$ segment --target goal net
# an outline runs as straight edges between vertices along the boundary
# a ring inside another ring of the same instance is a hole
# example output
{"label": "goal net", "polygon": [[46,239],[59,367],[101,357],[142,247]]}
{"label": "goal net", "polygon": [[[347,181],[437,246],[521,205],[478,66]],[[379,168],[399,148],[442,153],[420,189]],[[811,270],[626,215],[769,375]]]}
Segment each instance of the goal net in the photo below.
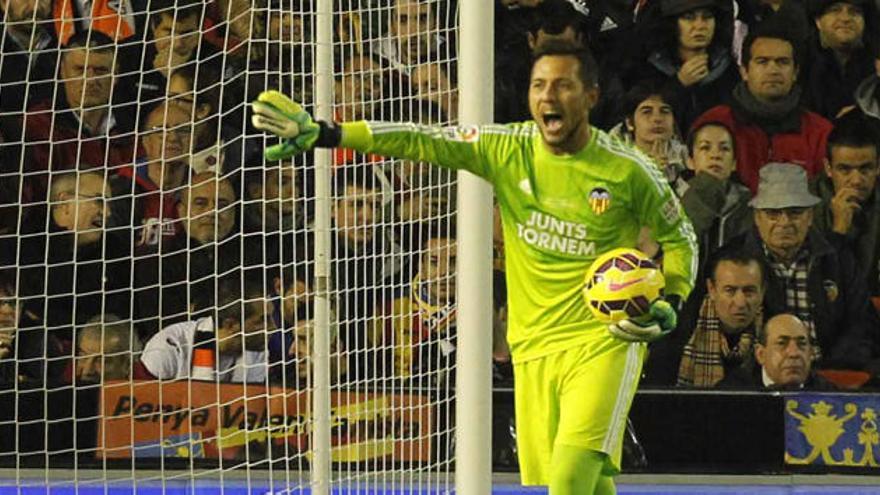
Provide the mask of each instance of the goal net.
{"label": "goal net", "polygon": [[[222,491],[290,492],[308,488],[315,455],[330,455],[333,488],[360,490],[402,486],[441,491],[451,484],[456,334],[455,273],[455,173],[423,164],[335,149],[332,160],[329,267],[330,323],[316,321],[314,276],[316,165],[312,152],[277,162],[264,160],[263,149],[278,142],[251,127],[249,103],[267,89],[277,89],[315,111],[316,0],[0,0],[0,380],[0,486],[84,490],[215,487]],[[335,120],[387,120],[437,124],[457,123],[456,0],[335,0],[333,8],[333,113]],[[314,444],[314,332],[330,332],[330,444]]]}

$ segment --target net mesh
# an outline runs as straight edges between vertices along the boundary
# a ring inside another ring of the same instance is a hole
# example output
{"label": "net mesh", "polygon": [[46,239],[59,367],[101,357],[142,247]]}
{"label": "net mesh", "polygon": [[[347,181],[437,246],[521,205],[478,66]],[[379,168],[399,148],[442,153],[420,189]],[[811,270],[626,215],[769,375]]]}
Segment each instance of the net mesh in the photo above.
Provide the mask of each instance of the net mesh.
{"label": "net mesh", "polygon": [[[245,487],[265,478],[269,491],[289,491],[308,485],[312,427],[314,301],[315,162],[311,153],[274,163],[263,159],[263,148],[278,141],[253,129],[247,104],[265,89],[277,89],[314,110],[315,0],[0,0],[0,297],[0,468],[12,468],[21,486],[99,486],[190,483],[199,479],[244,480]],[[338,150],[333,152],[331,214],[331,447],[336,486],[450,484],[455,335],[455,174],[423,164]],[[455,124],[457,117],[455,38],[456,3],[452,0],[336,0],[333,12],[333,113],[336,120],[402,120],[428,124]]]}

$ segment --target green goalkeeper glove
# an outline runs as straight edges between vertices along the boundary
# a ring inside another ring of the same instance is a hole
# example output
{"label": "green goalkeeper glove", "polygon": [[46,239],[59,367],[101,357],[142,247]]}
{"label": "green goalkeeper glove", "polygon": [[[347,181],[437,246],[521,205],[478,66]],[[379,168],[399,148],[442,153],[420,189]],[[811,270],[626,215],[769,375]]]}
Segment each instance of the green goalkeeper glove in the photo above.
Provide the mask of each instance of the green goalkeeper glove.
{"label": "green goalkeeper glove", "polygon": [[609,333],[620,339],[631,342],[651,342],[660,338],[673,331],[677,324],[677,316],[675,308],[668,301],[661,299],[657,299],[651,304],[647,317],[632,320],[625,319],[608,326]]}
{"label": "green goalkeeper glove", "polygon": [[289,158],[295,155],[313,149],[320,135],[320,127],[300,105],[278,91],[271,90],[262,92],[252,104],[253,111],[252,122],[257,129],[267,131],[282,138],[282,142],[265,149],[264,154],[266,159],[274,161]]}

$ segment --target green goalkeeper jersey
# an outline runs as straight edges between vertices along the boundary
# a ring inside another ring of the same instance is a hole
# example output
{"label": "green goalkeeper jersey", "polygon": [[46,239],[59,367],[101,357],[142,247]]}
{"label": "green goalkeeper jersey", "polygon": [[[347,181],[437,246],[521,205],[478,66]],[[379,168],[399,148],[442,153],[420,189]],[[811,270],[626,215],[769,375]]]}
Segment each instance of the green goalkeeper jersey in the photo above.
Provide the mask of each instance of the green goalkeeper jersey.
{"label": "green goalkeeper jersey", "polygon": [[343,124],[342,146],[368,153],[433,163],[440,166],[469,171],[493,183],[501,211],[504,233],[509,312],[507,335],[514,361],[521,362],[564,350],[588,340],[588,332],[605,331],[604,326],[593,317],[581,293],[586,271],[599,254],[620,247],[635,247],[640,227],[647,226],[663,250],[667,293],[685,298],[693,286],[697,247],[692,227],[663,175],[645,155],[600,130],[591,128],[589,144],[573,155],[554,155],[548,150],[534,121],[520,124],[449,127],[443,128],[397,123],[353,122]]}

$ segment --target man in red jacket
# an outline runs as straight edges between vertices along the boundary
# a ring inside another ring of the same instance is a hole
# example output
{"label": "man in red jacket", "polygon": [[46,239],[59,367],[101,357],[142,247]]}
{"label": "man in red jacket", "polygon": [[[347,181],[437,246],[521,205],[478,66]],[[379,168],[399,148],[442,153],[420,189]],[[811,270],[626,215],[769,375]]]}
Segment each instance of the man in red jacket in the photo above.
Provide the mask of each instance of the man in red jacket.
{"label": "man in red jacket", "polygon": [[117,48],[112,39],[98,32],[82,32],[70,38],[67,47],[60,59],[56,96],[33,104],[28,109],[24,122],[26,145],[30,158],[25,167],[24,201],[45,202],[48,182],[48,171],[100,168],[111,169],[134,162],[135,150],[131,133],[133,121],[130,108],[123,108],[112,104],[115,76],[117,69]]}
{"label": "man in red jacket", "polygon": [[749,34],[743,45],[742,66],[740,70],[743,81],[736,86],[729,103],[710,108],[693,123],[695,129],[710,121],[721,122],[733,130],[736,144],[737,170],[740,180],[755,193],[757,189],[759,170],[768,162],[794,163],[804,168],[811,178],[823,168],[827,137],[833,125],[820,115],[803,109],[800,105],[801,88],[797,85],[799,49],[785,28],[769,21]]}

